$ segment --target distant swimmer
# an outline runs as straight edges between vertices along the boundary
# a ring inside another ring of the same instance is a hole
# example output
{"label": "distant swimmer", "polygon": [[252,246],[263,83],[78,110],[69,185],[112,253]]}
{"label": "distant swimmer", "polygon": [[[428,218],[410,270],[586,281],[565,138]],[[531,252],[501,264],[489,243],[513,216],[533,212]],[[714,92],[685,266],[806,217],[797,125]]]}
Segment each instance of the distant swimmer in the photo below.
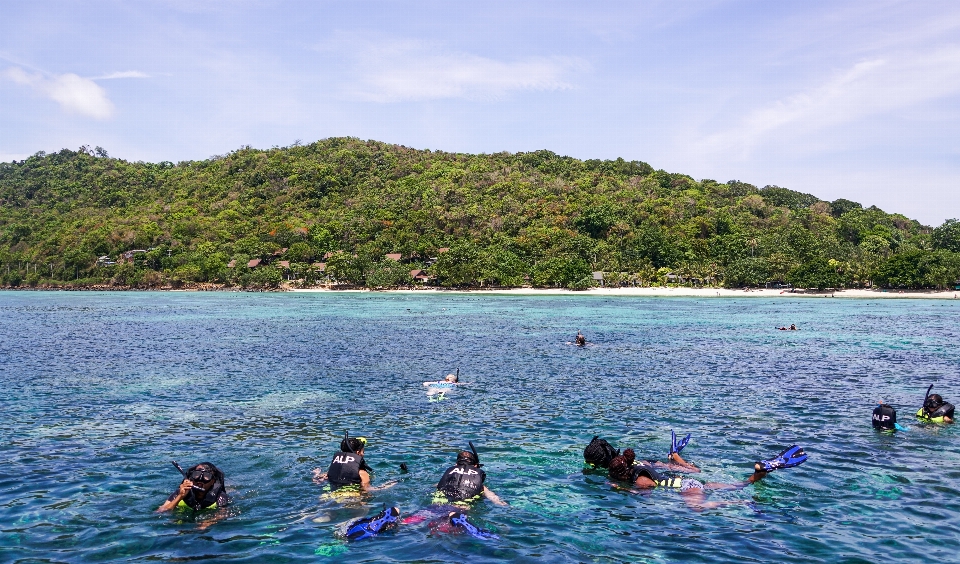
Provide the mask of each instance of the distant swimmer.
{"label": "distant swimmer", "polygon": [[447,399],[446,393],[453,391],[456,387],[462,385],[459,381],[459,368],[457,368],[455,374],[453,373],[446,375],[443,380],[437,381],[431,381],[423,382],[423,385],[427,387],[427,394],[431,401],[439,401]]}
{"label": "distant swimmer", "polygon": [[929,394],[934,386],[931,384],[928,388],[925,397],[924,404],[915,416],[922,421],[937,423],[953,423],[955,407],[954,405],[944,401],[942,397],[938,394]]}
{"label": "distant swimmer", "polygon": [[[189,468],[185,471],[174,461],[174,466],[181,472],[183,479],[179,486],[156,511],[163,512],[175,509],[189,509],[195,512],[206,510],[218,510],[226,508],[230,501],[226,493],[224,473],[213,464],[209,462],[203,462]],[[226,516],[225,512],[218,512],[213,520],[202,525],[203,529]]]}
{"label": "distant swimmer", "polygon": [[578,346],[585,346],[587,343],[585,336],[578,330],[578,332],[575,340],[575,344]]}
{"label": "distant swimmer", "polygon": [[789,330],[793,331],[798,330],[795,324],[791,324],[789,328],[784,326],[779,327],[776,329],[783,331]]}
{"label": "distant swimmer", "polygon": [[671,477],[662,475],[648,462],[635,462],[635,456],[632,449],[627,449],[624,454],[616,457],[610,462],[610,479],[630,483],[633,487],[644,489],[663,487],[678,489],[688,507],[697,511],[716,508],[731,504],[729,502],[707,502],[705,490],[716,489],[741,489],[762,479],[773,470],[796,467],[806,461],[808,457],[801,447],[794,445],[772,459],[757,462],[754,467],[754,472],[742,482],[732,484],[708,482],[704,483],[694,479],[685,477]]}

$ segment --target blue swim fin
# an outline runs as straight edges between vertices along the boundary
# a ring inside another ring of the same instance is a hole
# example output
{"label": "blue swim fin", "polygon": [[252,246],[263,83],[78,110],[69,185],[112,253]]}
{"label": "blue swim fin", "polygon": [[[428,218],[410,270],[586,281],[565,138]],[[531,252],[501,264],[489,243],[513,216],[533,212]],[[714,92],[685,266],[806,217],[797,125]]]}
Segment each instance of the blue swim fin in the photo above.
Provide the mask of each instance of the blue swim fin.
{"label": "blue swim fin", "polygon": [[759,468],[764,471],[769,472],[774,470],[790,468],[797,466],[803,463],[807,460],[808,456],[799,445],[795,445],[782,452],[773,459],[760,461],[757,464]]}
{"label": "blue swim fin", "polygon": [[678,442],[676,436],[675,432],[671,429],[672,440],[670,454],[677,453],[679,454],[685,447],[689,442],[691,438],[691,434],[688,433],[685,437]]}
{"label": "blue swim fin", "polygon": [[493,533],[484,530],[477,527],[468,521],[467,516],[463,513],[458,513],[450,517],[450,523],[455,526],[461,527],[472,536],[479,539],[484,540],[499,539],[499,536]]}
{"label": "blue swim fin", "polygon": [[399,522],[400,510],[396,507],[386,508],[374,517],[364,518],[353,523],[347,528],[346,535],[349,540],[359,540],[373,537],[385,531],[396,527]]}

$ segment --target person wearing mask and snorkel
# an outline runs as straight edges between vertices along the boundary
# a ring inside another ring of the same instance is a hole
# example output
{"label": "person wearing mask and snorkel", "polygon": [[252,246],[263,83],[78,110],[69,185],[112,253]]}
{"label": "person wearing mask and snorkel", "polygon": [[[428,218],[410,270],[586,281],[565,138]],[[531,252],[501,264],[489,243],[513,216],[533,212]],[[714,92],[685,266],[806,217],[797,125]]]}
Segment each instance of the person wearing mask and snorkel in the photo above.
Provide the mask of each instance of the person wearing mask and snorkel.
{"label": "person wearing mask and snorkel", "polygon": [[[772,459],[755,463],[754,473],[742,482],[734,484],[714,483],[704,483],[691,478],[662,476],[651,464],[644,462],[636,463],[633,450],[629,448],[610,462],[610,479],[628,483],[635,488],[646,489],[661,487],[674,488],[679,491],[688,507],[696,511],[718,508],[738,502],[707,502],[705,490],[714,489],[741,489],[764,478],[770,471],[795,467],[806,461],[808,457],[801,447],[794,445]],[[631,488],[624,488],[619,485],[615,487],[639,493]]]}
{"label": "person wearing mask and snorkel", "polygon": [[479,462],[479,457],[474,446],[470,441],[470,451],[458,451],[455,465],[446,469],[437,484],[432,501],[433,507],[419,511],[402,521],[406,524],[413,524],[422,522],[440,514],[441,518],[432,520],[429,525],[432,530],[439,532],[465,532],[477,538],[485,540],[500,538],[495,534],[479,528],[468,520],[465,512],[484,497],[500,507],[509,505],[485,485],[486,473]]}
{"label": "person wearing mask and snorkel", "polygon": [[203,462],[189,468],[185,471],[174,461],[173,464],[183,476],[181,484],[155,512],[162,513],[175,509],[182,510],[190,509],[195,513],[208,510],[216,510],[211,519],[205,519],[199,525],[199,529],[203,530],[228,516],[227,505],[231,502],[226,492],[224,473],[210,462]]}
{"label": "person wearing mask and snorkel", "polygon": [[340,449],[334,456],[326,473],[317,468],[313,472],[313,482],[320,484],[328,481],[330,495],[337,498],[344,497],[358,496],[363,493],[386,489],[392,487],[397,482],[390,482],[378,487],[372,487],[370,474],[372,470],[367,464],[364,458],[365,447],[367,442],[365,437],[349,437],[346,432],[340,444]]}
{"label": "person wearing mask and snorkel", "polygon": [[923,406],[917,412],[916,417],[922,421],[926,422],[941,423],[953,423],[955,406],[945,401],[939,394],[930,394],[934,384],[931,384],[927,389]]}

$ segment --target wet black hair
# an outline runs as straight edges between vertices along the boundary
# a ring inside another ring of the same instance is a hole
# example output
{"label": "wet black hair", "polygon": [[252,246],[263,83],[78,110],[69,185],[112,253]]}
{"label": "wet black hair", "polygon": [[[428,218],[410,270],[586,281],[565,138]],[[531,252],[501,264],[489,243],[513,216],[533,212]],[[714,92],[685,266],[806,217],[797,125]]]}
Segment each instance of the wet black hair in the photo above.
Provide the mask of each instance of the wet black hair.
{"label": "wet black hair", "polygon": [[478,458],[473,452],[469,451],[460,451],[457,456],[457,465],[466,464],[473,466],[479,466]]}
{"label": "wet black hair", "polygon": [[598,436],[595,435],[584,451],[584,458],[586,462],[599,467],[608,468],[612,460],[621,453],[620,451]]}
{"label": "wet black hair", "polygon": [[938,394],[931,394],[925,399],[924,406],[925,409],[931,412],[935,411],[941,406],[945,403],[942,397]]}

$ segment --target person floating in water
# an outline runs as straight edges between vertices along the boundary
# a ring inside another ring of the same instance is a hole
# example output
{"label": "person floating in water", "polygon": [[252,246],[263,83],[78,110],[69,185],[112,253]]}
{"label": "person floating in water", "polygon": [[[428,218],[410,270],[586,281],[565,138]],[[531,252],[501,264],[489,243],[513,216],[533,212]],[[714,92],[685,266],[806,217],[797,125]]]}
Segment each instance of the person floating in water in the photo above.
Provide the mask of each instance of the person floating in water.
{"label": "person floating in water", "polygon": [[183,471],[175,461],[174,466],[182,473],[183,479],[179,486],[155,512],[161,513],[176,509],[191,509],[195,512],[205,510],[218,510],[213,519],[202,523],[200,528],[205,528],[227,516],[226,507],[231,502],[226,492],[224,473],[213,464],[209,462],[202,462]]}
{"label": "person floating in water", "polygon": [[393,486],[395,482],[387,483],[379,487],[372,487],[370,475],[372,470],[367,464],[364,458],[365,447],[367,442],[365,437],[358,437],[350,438],[346,432],[340,444],[340,450],[334,456],[326,474],[318,468],[313,471],[313,479],[315,483],[329,482],[330,493],[336,497],[353,496],[368,492],[386,489]]}
{"label": "person floating in water", "polygon": [[457,455],[456,464],[446,469],[437,484],[432,501],[433,507],[419,511],[402,521],[406,524],[413,524],[432,519],[429,525],[431,529],[440,532],[464,532],[480,539],[497,539],[496,535],[480,528],[469,522],[465,512],[484,497],[500,507],[509,505],[485,485],[486,473],[482,468],[476,450],[471,442],[469,451],[460,451]]}
{"label": "person floating in water", "polygon": [[954,405],[944,401],[942,397],[938,394],[929,394],[933,387],[931,384],[928,388],[923,405],[916,415],[921,421],[937,423],[953,423],[955,407]]}
{"label": "person floating in water", "polygon": [[588,343],[587,342],[584,335],[578,330],[578,332],[575,340],[575,344],[578,346],[584,346]]}
{"label": "person floating in water", "polygon": [[462,385],[459,381],[459,367],[455,373],[451,373],[445,376],[443,380],[439,381],[433,381],[423,382],[423,385],[427,387],[427,395],[431,401],[441,401],[447,399],[446,393],[451,392],[458,386]]}
{"label": "person floating in water", "polygon": [[777,329],[782,331],[791,330],[798,330],[795,324],[791,324],[789,328],[784,326],[778,327]]}
{"label": "person floating in water", "polygon": [[[669,477],[661,475],[652,465],[646,462],[635,462],[635,456],[632,449],[625,450],[623,454],[614,458],[610,464],[610,479],[630,483],[634,488],[646,489],[658,487],[674,488],[679,491],[688,507],[697,511],[717,508],[730,504],[730,502],[707,502],[705,490],[712,489],[741,489],[764,478],[770,471],[798,466],[808,459],[801,446],[793,446],[771,460],[757,462],[754,467],[754,473],[747,477],[743,482],[731,484],[709,482],[705,483],[686,477]],[[682,461],[679,455],[673,455],[673,460]]]}
{"label": "person floating in water", "polygon": [[885,431],[891,431],[895,430],[899,427],[896,421],[896,410],[888,404],[885,404],[881,401],[874,409],[872,415],[872,425],[874,429]]}

